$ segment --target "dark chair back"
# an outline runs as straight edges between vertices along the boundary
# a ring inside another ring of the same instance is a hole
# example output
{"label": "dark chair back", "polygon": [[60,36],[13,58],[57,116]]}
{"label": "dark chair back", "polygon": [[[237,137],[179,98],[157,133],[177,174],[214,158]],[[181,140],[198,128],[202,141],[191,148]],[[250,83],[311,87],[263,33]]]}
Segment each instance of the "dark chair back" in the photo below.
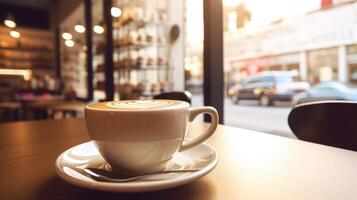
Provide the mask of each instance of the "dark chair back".
{"label": "dark chair back", "polygon": [[162,93],[153,97],[153,99],[163,99],[178,100],[185,101],[191,104],[192,96],[190,92],[186,91],[182,92],[174,91],[175,92],[170,92]]}
{"label": "dark chair back", "polygon": [[289,126],[293,132],[299,139],[316,143],[357,151],[357,102],[335,101],[320,101],[322,102],[317,102],[298,105],[290,112],[288,119]]}

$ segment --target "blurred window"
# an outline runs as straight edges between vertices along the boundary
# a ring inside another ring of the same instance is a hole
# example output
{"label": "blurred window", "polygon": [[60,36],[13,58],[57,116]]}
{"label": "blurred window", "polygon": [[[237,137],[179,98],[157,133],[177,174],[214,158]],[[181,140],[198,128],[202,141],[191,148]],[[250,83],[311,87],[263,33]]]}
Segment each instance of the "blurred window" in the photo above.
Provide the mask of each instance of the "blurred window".
{"label": "blurred window", "polygon": [[292,82],[293,81],[293,77],[291,76],[276,76],[275,79],[276,82]]}
{"label": "blurred window", "polygon": [[344,85],[340,83],[336,82],[330,82],[325,83],[322,83],[314,87],[315,90],[322,91],[332,91],[330,92],[335,91],[339,91],[348,90],[348,88]]}
{"label": "blurred window", "polygon": [[292,79],[293,77],[293,82],[301,82],[302,80],[300,76],[293,76]]}
{"label": "blurred window", "polygon": [[273,82],[274,81],[274,77],[272,76],[264,76],[266,77],[262,77],[262,82]]}
{"label": "blurred window", "polygon": [[[233,84],[246,79],[244,83],[251,84],[244,92],[239,95],[227,95],[225,103],[225,124],[239,127],[252,129],[289,137],[294,137],[286,121],[293,104],[299,102],[312,102],[320,99],[331,100],[342,99],[357,100],[357,89],[350,88],[349,84],[354,84],[357,88],[357,33],[356,28],[357,14],[357,0],[310,0],[306,1],[288,0],[270,0],[266,1],[258,0],[223,0],[224,13],[224,24],[230,24],[225,28],[224,39],[224,68],[227,92]],[[274,89],[275,95],[266,96],[262,95],[258,96],[250,95],[260,92],[260,87],[270,84],[271,77],[277,85]],[[311,94],[317,92],[311,96],[306,96],[303,101],[294,101],[303,97],[299,93]],[[241,20],[238,24],[233,22]]]}
{"label": "blurred window", "polygon": [[308,77],[310,82],[314,83],[318,83],[324,81],[338,80],[338,66],[339,62],[338,53],[338,49],[336,48],[328,48],[330,49],[326,49],[314,50],[307,53],[308,73]]}
{"label": "blurred window", "polygon": [[245,83],[245,84],[249,84],[261,82],[262,81],[258,78],[260,77],[252,77],[248,79],[247,80]]}
{"label": "blurred window", "polygon": [[336,90],[337,89],[330,86],[327,86],[323,87],[317,88],[318,91],[323,92],[332,92]]}

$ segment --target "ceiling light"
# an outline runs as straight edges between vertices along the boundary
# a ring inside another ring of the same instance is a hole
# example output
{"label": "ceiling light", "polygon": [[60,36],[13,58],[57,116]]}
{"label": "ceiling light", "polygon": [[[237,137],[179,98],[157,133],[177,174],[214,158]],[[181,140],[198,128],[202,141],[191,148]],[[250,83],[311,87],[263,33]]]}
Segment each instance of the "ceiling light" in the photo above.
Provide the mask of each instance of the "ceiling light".
{"label": "ceiling light", "polygon": [[10,19],[5,19],[4,22],[5,26],[6,26],[10,28],[15,28],[16,26],[16,25],[15,21],[14,21]]}
{"label": "ceiling light", "polygon": [[111,10],[111,15],[114,17],[120,17],[122,13],[122,10],[120,8],[116,7],[112,7]]}
{"label": "ceiling light", "polygon": [[73,47],[75,44],[73,40],[66,40],[65,43],[66,46],[69,47]]}
{"label": "ceiling light", "polygon": [[78,24],[74,26],[74,30],[79,33],[84,33],[85,31],[85,27],[82,25]]}
{"label": "ceiling light", "polygon": [[16,23],[14,18],[12,14],[8,14],[5,19],[3,23],[5,23],[3,24],[9,28],[14,28],[16,27]]}
{"label": "ceiling light", "polygon": [[98,34],[100,34],[104,33],[104,28],[103,27],[99,25],[95,25],[93,28],[94,32]]}
{"label": "ceiling light", "polygon": [[66,40],[71,40],[72,38],[72,34],[67,32],[63,32],[65,33],[62,33],[62,38]]}
{"label": "ceiling light", "polygon": [[10,36],[14,38],[19,38],[21,36],[20,32],[16,31],[12,30],[14,31],[10,31]]}

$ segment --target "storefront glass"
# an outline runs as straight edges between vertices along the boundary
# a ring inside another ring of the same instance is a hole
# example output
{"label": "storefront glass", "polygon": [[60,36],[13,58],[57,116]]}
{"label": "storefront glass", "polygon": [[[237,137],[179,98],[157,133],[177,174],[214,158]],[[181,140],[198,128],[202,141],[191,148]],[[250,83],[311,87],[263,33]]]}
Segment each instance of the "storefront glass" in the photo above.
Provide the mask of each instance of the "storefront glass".
{"label": "storefront glass", "polygon": [[[304,1],[282,0],[271,0],[267,1],[253,0],[240,1],[236,0],[223,0],[224,14],[223,20],[224,30],[224,62],[226,94],[225,101],[225,124],[245,128],[253,129],[287,137],[295,138],[287,123],[288,114],[293,106],[305,101],[342,99],[356,101],[353,88],[357,86],[357,31],[354,27],[357,19],[357,1],[326,1],[318,0]],[[329,87],[330,93],[319,93],[316,97],[314,91],[318,88]],[[275,81],[265,81],[270,79]]]}
{"label": "storefront glass", "polygon": [[105,59],[105,31],[103,9],[103,0],[93,0],[92,3],[92,29],[88,31],[92,31],[92,36],[93,44],[92,48],[93,58],[93,70],[94,74],[93,79],[94,93],[93,91],[94,96],[94,100],[102,100],[106,98],[105,89],[105,78],[104,69],[105,63],[104,65]]}
{"label": "storefront glass", "polygon": [[197,0],[193,1],[191,0],[185,0],[185,57],[184,61],[185,75],[185,89],[191,92],[194,96],[193,103],[196,105],[202,105],[203,103],[203,40],[203,0]]}
{"label": "storefront glass", "polygon": [[315,84],[323,81],[327,81],[338,80],[338,49],[336,48],[331,48],[329,49],[325,49],[309,51],[307,55],[308,71],[308,78],[309,82]]}
{"label": "storefront glass", "polygon": [[82,3],[68,18],[64,19],[60,25],[60,43],[61,67],[63,83],[63,87],[64,92],[68,97],[75,98],[75,97],[85,99],[87,98],[87,81],[86,58],[86,54],[87,48],[85,38],[85,32],[84,7]]}
{"label": "storefront glass", "polygon": [[357,45],[355,44],[353,45],[351,45],[347,46],[347,55],[348,73],[350,83],[355,84],[357,84]]}

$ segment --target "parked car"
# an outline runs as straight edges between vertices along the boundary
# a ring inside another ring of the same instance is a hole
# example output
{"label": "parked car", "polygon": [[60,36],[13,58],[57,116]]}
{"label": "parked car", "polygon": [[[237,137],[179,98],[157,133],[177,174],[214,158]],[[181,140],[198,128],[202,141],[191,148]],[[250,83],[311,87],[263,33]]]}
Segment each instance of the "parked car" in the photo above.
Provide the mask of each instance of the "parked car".
{"label": "parked car", "polygon": [[325,82],[318,84],[314,86],[308,91],[298,94],[293,97],[293,103],[294,105],[302,103],[317,101],[326,100],[338,100],[357,101],[357,89],[354,89],[342,83],[333,81],[334,82]]}
{"label": "parked car", "polygon": [[293,73],[287,72],[265,72],[249,77],[241,84],[233,86],[229,92],[234,103],[239,103],[240,100],[258,100],[261,106],[268,106],[273,105],[275,101],[291,101],[294,95],[308,90],[310,87],[309,83],[301,81],[299,81],[297,76]]}

